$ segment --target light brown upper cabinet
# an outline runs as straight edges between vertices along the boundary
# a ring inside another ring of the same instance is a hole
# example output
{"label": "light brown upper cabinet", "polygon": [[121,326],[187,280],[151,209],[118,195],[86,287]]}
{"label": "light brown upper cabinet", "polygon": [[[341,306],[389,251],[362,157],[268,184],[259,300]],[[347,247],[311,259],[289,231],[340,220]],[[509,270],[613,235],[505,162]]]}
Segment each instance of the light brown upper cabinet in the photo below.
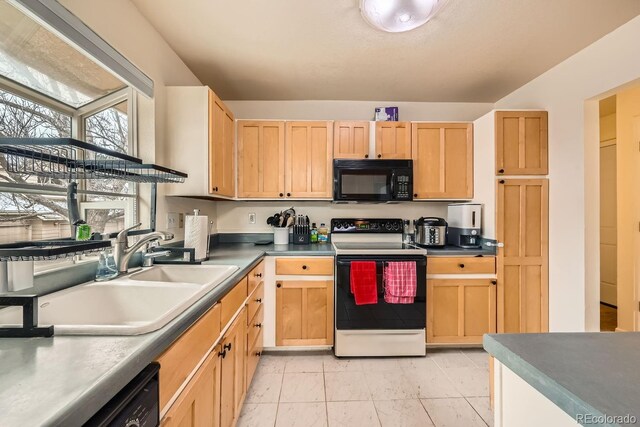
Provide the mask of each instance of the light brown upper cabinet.
{"label": "light brown upper cabinet", "polygon": [[544,111],[499,111],[495,113],[496,147],[496,175],[548,175],[548,113]]}
{"label": "light brown upper cabinet", "polygon": [[381,159],[411,159],[411,122],[379,121],[375,123],[375,157]]}
{"label": "light brown upper cabinet", "polygon": [[238,121],[238,198],[280,198],[285,196],[284,158],[285,148],[285,121]]}
{"label": "light brown upper cabinet", "polygon": [[412,123],[412,154],[414,169],[414,199],[473,199],[473,125],[469,123]]}
{"label": "light brown upper cabinet", "polygon": [[369,135],[370,123],[367,121],[334,121],[334,141],[333,158],[338,159],[365,159],[369,157]]}
{"label": "light brown upper cabinet", "polygon": [[285,152],[285,182],[286,196],[294,198],[332,198],[333,131],[333,123],[329,121],[295,121],[286,123]]}
{"label": "light brown upper cabinet", "polygon": [[497,239],[505,245],[498,249],[497,264],[498,285],[497,290],[497,324],[499,333],[535,333],[548,332],[548,179],[500,179],[497,184],[497,209],[496,213]]}
{"label": "light brown upper cabinet", "polygon": [[185,183],[169,184],[165,187],[167,196],[185,196],[219,198],[234,198],[236,193],[234,116],[230,110],[211,89],[205,86],[166,87],[166,109],[165,134],[167,142],[167,155],[169,166],[173,169],[188,173]]}
{"label": "light brown upper cabinet", "polygon": [[223,195],[229,197],[235,197],[235,130],[233,114],[213,91],[209,91],[209,111],[212,116],[210,120],[212,124],[209,128],[209,170],[210,176],[209,181],[211,194]]}

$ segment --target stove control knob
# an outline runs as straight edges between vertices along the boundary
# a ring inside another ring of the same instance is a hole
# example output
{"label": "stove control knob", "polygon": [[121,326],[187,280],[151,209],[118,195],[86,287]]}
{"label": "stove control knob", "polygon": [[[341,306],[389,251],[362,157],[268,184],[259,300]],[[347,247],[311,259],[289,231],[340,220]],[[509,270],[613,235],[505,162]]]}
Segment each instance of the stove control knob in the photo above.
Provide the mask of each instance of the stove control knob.
{"label": "stove control knob", "polygon": [[384,223],[384,228],[389,231],[391,231],[393,227],[392,224],[393,223],[388,222],[390,223]]}
{"label": "stove control knob", "polygon": [[396,222],[394,222],[392,226],[393,230],[394,231],[398,231],[400,228],[400,224]]}

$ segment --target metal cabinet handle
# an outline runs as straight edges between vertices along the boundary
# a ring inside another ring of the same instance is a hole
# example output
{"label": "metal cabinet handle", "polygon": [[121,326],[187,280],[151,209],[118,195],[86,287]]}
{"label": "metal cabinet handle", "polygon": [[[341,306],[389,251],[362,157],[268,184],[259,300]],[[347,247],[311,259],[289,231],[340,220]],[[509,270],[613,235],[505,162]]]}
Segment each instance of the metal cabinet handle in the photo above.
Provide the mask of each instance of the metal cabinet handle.
{"label": "metal cabinet handle", "polygon": [[501,174],[504,173],[504,169],[499,169],[498,172],[499,173]]}
{"label": "metal cabinet handle", "polygon": [[505,182],[505,180],[499,180],[500,185],[501,184],[504,184]]}
{"label": "metal cabinet handle", "polygon": [[281,288],[282,286],[282,284],[281,283],[277,283],[276,287],[277,285],[277,288]]}
{"label": "metal cabinet handle", "polygon": [[256,299],[255,298],[255,302],[260,303],[262,302],[262,299],[260,298]]}
{"label": "metal cabinet handle", "polygon": [[262,277],[262,273],[255,273],[255,277]]}
{"label": "metal cabinet handle", "polygon": [[223,346],[224,349],[228,351],[231,351],[232,347],[232,345],[233,344],[229,343]]}
{"label": "metal cabinet handle", "polygon": [[263,327],[262,326],[262,324],[260,323],[256,324],[254,324],[254,327],[259,328]]}
{"label": "metal cabinet handle", "polygon": [[368,159],[369,157],[368,153],[367,155],[366,153],[364,156],[365,159]]}
{"label": "metal cabinet handle", "polygon": [[306,265],[302,265],[302,269],[305,270],[309,269],[308,268]]}
{"label": "metal cabinet handle", "polygon": [[283,197],[284,195],[284,193],[279,193],[279,197]]}
{"label": "metal cabinet handle", "polygon": [[226,350],[223,350],[219,352],[218,355],[220,357],[224,359],[226,356]]}
{"label": "metal cabinet handle", "polygon": [[291,197],[291,193],[287,193],[287,197]]}
{"label": "metal cabinet handle", "polygon": [[465,268],[465,264],[461,263],[459,265],[460,268]]}
{"label": "metal cabinet handle", "polygon": [[262,353],[261,351],[257,352],[254,354],[258,357],[261,357]]}
{"label": "metal cabinet handle", "polygon": [[382,158],[382,155],[380,154],[377,155],[378,158]]}
{"label": "metal cabinet handle", "polygon": [[497,281],[496,280],[492,280],[491,283],[493,285],[497,285]]}

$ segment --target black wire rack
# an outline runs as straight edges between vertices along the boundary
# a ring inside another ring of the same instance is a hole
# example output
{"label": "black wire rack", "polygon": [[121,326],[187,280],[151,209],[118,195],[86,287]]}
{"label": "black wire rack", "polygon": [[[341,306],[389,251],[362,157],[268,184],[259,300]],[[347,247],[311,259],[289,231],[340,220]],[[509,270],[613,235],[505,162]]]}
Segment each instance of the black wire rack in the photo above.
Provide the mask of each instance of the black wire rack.
{"label": "black wire rack", "polygon": [[57,240],[28,241],[5,244],[0,244],[0,261],[49,261],[66,258],[73,257],[77,255],[88,254],[100,251],[111,246],[110,240],[100,240],[78,241],[70,239],[61,239]]}
{"label": "black wire rack", "polygon": [[4,155],[6,171],[12,173],[67,180],[116,179],[144,183],[182,183],[187,178],[187,174],[167,168],[153,164],[143,164],[141,159],[71,138],[16,138],[0,137],[0,154]]}

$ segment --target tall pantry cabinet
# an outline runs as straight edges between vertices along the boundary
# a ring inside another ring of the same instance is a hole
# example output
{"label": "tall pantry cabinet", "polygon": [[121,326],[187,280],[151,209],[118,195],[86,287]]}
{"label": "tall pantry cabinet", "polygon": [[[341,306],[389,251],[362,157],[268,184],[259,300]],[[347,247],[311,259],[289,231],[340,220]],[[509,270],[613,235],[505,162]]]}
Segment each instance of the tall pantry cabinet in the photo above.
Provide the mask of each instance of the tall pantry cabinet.
{"label": "tall pantry cabinet", "polygon": [[496,198],[497,202],[496,215],[497,239],[504,246],[498,248],[497,265],[498,286],[497,293],[498,332],[513,333],[547,332],[549,325],[548,253],[549,247],[549,180],[542,176],[531,179],[530,175],[546,175],[548,171],[548,115],[546,111],[497,111],[495,115],[496,161]]}

